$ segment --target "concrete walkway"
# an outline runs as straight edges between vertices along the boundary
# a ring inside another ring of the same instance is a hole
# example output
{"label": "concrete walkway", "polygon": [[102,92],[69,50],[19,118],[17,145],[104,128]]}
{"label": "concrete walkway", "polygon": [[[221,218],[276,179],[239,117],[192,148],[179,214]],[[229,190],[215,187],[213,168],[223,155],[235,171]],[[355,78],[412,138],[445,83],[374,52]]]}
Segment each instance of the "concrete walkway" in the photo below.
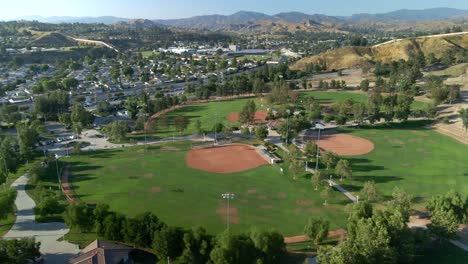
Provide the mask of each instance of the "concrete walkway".
{"label": "concrete walkway", "polygon": [[343,187],[332,180],[327,180],[330,186],[335,188],[341,192],[346,196],[353,202],[357,202],[357,198],[344,188]]}
{"label": "concrete walkway", "polygon": [[28,196],[25,190],[25,187],[29,179],[29,175],[25,174],[17,179],[11,186],[13,188],[17,190],[17,196],[15,203],[17,209],[16,216],[16,222],[4,238],[18,238],[35,237],[37,241],[41,242],[40,250],[43,255],[44,261],[51,264],[67,263],[68,259],[78,253],[79,251],[76,245],[63,241],[56,241],[69,231],[68,227],[63,223],[39,223],[35,221],[35,215],[34,208],[36,205],[34,201]]}

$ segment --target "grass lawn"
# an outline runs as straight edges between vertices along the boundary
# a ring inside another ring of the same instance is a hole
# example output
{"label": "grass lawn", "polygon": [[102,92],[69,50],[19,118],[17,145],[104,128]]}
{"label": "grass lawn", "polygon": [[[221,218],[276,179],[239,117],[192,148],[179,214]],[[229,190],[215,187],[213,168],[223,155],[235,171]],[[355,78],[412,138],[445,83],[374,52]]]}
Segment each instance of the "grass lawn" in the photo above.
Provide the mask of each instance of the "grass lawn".
{"label": "grass lawn", "polygon": [[142,51],[141,53],[144,58],[150,57],[151,55],[158,54],[152,51]]}
{"label": "grass lawn", "polygon": [[344,186],[351,191],[358,192],[365,181],[374,180],[377,184],[377,191],[386,198],[390,196],[394,187],[398,186],[413,195],[415,203],[422,205],[429,198],[434,195],[446,193],[449,189],[453,189],[468,195],[468,166],[467,159],[468,147],[448,137],[424,128],[425,121],[414,121],[401,124],[384,124],[373,127],[369,127],[362,129],[349,129],[343,131],[371,140],[375,145],[374,151],[366,155],[349,158],[353,171],[353,180],[344,180]]}
{"label": "grass lawn", "polygon": [[[335,92],[337,91],[307,91],[300,94],[299,100],[309,95],[311,95],[321,103],[333,103],[345,100],[349,98],[359,102],[367,102],[367,94],[363,93],[356,93],[341,91]],[[411,108],[418,109],[422,109],[426,103],[418,101],[414,101]]]}
{"label": "grass lawn", "polygon": [[[193,105],[187,106],[168,113],[167,116],[169,127],[164,127],[161,123],[159,118],[156,125],[157,129],[155,135],[149,135],[153,137],[156,136],[162,138],[175,136],[179,136],[182,134],[176,131],[174,125],[174,118],[180,115],[187,117],[190,121],[188,128],[183,134],[184,135],[196,134],[195,124],[196,120],[200,120],[204,130],[211,131],[216,122],[222,122],[225,124],[231,123],[225,119],[231,112],[240,112],[245,104],[248,100],[255,100],[258,109],[263,109],[259,100],[255,98],[248,99],[242,99],[214,102],[210,102],[205,104]],[[140,140],[144,140],[144,135],[139,135],[136,137],[129,136],[133,138]]]}
{"label": "grass lawn", "polygon": [[267,165],[243,172],[230,174],[218,174],[200,171],[187,167],[185,163],[185,155],[190,143],[186,142],[178,142],[169,144],[149,146],[147,151],[140,147],[106,150],[70,157],[68,161],[72,167],[71,180],[76,196],[87,203],[108,203],[112,209],[133,216],[148,211],[153,212],[169,225],[182,227],[203,226],[210,232],[217,233],[225,229],[226,221],[225,213],[217,212],[223,208],[225,202],[220,195],[225,192],[235,193],[235,199],[231,201],[231,207],[236,208],[239,213],[231,215],[232,219],[238,218],[238,223],[231,223],[231,229],[235,232],[245,231],[254,226],[261,228],[278,230],[286,236],[301,234],[304,226],[308,218],[322,216],[330,220],[332,229],[344,227],[346,222],[344,207],[348,202],[339,192],[333,192],[328,206],[322,206],[323,200],[320,196],[320,191],[314,191],[309,180],[304,177],[294,181],[287,172],[283,176],[275,166]]}

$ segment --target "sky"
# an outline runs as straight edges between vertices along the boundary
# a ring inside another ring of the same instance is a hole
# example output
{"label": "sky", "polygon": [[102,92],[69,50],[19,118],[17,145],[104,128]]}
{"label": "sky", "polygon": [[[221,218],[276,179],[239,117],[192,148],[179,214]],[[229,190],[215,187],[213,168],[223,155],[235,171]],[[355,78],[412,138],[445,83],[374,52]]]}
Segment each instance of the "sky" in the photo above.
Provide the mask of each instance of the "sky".
{"label": "sky", "polygon": [[262,12],[268,14],[275,14],[280,12],[297,11],[312,14],[317,13],[331,15],[349,15],[357,13],[379,13],[403,9],[421,9],[437,7],[448,7],[468,10],[468,0],[335,0],[331,1],[321,0],[2,0],[0,12],[0,20],[9,20],[24,16],[39,15],[44,17],[55,16],[113,16],[133,18],[161,19],[190,17],[196,15],[219,14],[228,15],[242,10]]}

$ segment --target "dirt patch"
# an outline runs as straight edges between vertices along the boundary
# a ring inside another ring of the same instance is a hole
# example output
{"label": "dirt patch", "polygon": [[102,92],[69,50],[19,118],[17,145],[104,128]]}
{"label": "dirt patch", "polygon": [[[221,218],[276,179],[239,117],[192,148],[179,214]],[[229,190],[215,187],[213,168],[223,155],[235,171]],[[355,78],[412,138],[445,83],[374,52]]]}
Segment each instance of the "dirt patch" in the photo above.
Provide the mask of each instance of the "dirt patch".
{"label": "dirt patch", "polygon": [[414,130],[411,130],[410,132],[416,135],[422,136],[426,137],[430,135],[426,132]]}
{"label": "dirt patch", "polygon": [[255,189],[249,189],[247,192],[247,194],[254,194],[258,191]]}
{"label": "dirt patch", "polygon": [[320,213],[322,211],[321,209],[316,207],[311,207],[313,208],[308,208],[306,211],[307,213],[316,214]]}
{"label": "dirt patch", "polygon": [[388,142],[395,145],[404,145],[404,142],[403,141],[398,139],[394,139],[390,138],[389,140],[388,138]]}
{"label": "dirt patch", "polygon": [[118,167],[114,166],[111,166],[110,169],[110,171],[114,172],[118,171]]}
{"label": "dirt patch", "polygon": [[153,187],[151,187],[150,190],[151,193],[157,193],[161,192],[161,187],[157,186]]}
{"label": "dirt patch", "polygon": [[226,174],[244,171],[268,164],[268,163],[253,147],[246,145],[240,145],[232,145],[200,149],[194,149],[188,152],[186,156],[186,164],[190,167],[196,169],[215,173]]}
{"label": "dirt patch", "polygon": [[[363,155],[371,152],[374,148],[374,144],[369,140],[360,137],[354,136],[348,134],[344,134],[338,133],[340,134],[321,135],[319,145],[323,149],[333,151],[338,155],[347,156],[354,156]],[[305,138],[306,141],[318,139],[314,136],[309,136]]]}
{"label": "dirt patch", "polygon": [[259,197],[258,195],[258,199],[262,200],[266,200],[268,197],[264,195],[260,195]]}
{"label": "dirt patch", "polygon": [[[267,111],[261,110],[258,111],[256,111],[254,117],[254,122],[257,123],[266,123]],[[237,112],[232,112],[234,113],[230,113],[226,118],[228,121],[233,122],[238,122],[239,118],[239,113]]]}
{"label": "dirt patch", "polygon": [[154,174],[152,173],[147,173],[143,175],[143,177],[149,179],[154,177]]}
{"label": "dirt patch", "polygon": [[161,151],[170,152],[175,152],[180,151],[180,148],[179,148],[172,146],[162,146],[161,149]]}
{"label": "dirt patch", "polygon": [[286,198],[286,193],[282,192],[279,192],[278,195],[278,197],[282,199]]}
{"label": "dirt patch", "polygon": [[266,209],[272,209],[273,207],[273,205],[263,205],[259,208]]}
{"label": "dirt patch", "polygon": [[64,169],[63,173],[61,176],[61,186],[62,191],[66,197],[71,203],[75,203],[76,202],[76,198],[74,196],[72,189],[72,187],[69,181],[70,171],[70,165],[67,164]]}
{"label": "dirt patch", "polygon": [[296,203],[297,204],[302,206],[309,205],[312,203],[310,200],[297,200]]}
{"label": "dirt patch", "polygon": [[[306,242],[310,240],[308,236],[304,235],[297,235],[299,236],[285,237],[284,239],[284,243],[289,244]],[[337,237],[341,237],[341,241],[346,235],[346,231],[343,229],[336,229],[338,230],[333,230],[329,231],[327,237],[330,238]]]}
{"label": "dirt patch", "polygon": [[[238,209],[235,207],[230,206],[229,211],[229,223],[233,223],[236,224],[240,222],[240,219]],[[227,210],[226,206],[224,206],[222,207],[217,209],[216,212],[224,221],[227,221]]]}

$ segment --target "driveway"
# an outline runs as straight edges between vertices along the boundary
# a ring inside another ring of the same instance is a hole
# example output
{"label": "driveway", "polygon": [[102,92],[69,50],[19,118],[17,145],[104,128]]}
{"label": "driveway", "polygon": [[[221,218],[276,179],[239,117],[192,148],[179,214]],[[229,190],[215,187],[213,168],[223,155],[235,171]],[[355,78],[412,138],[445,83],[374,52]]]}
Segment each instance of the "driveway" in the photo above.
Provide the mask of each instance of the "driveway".
{"label": "driveway", "polygon": [[35,202],[26,194],[25,187],[29,179],[29,175],[25,174],[16,180],[10,187],[17,189],[18,193],[15,202],[17,209],[16,216],[16,222],[4,238],[16,238],[35,237],[37,241],[41,242],[40,250],[43,255],[45,262],[52,264],[67,263],[68,259],[78,253],[79,251],[76,245],[63,241],[56,241],[69,231],[68,227],[63,223],[39,223],[35,221],[35,214],[34,212]]}

